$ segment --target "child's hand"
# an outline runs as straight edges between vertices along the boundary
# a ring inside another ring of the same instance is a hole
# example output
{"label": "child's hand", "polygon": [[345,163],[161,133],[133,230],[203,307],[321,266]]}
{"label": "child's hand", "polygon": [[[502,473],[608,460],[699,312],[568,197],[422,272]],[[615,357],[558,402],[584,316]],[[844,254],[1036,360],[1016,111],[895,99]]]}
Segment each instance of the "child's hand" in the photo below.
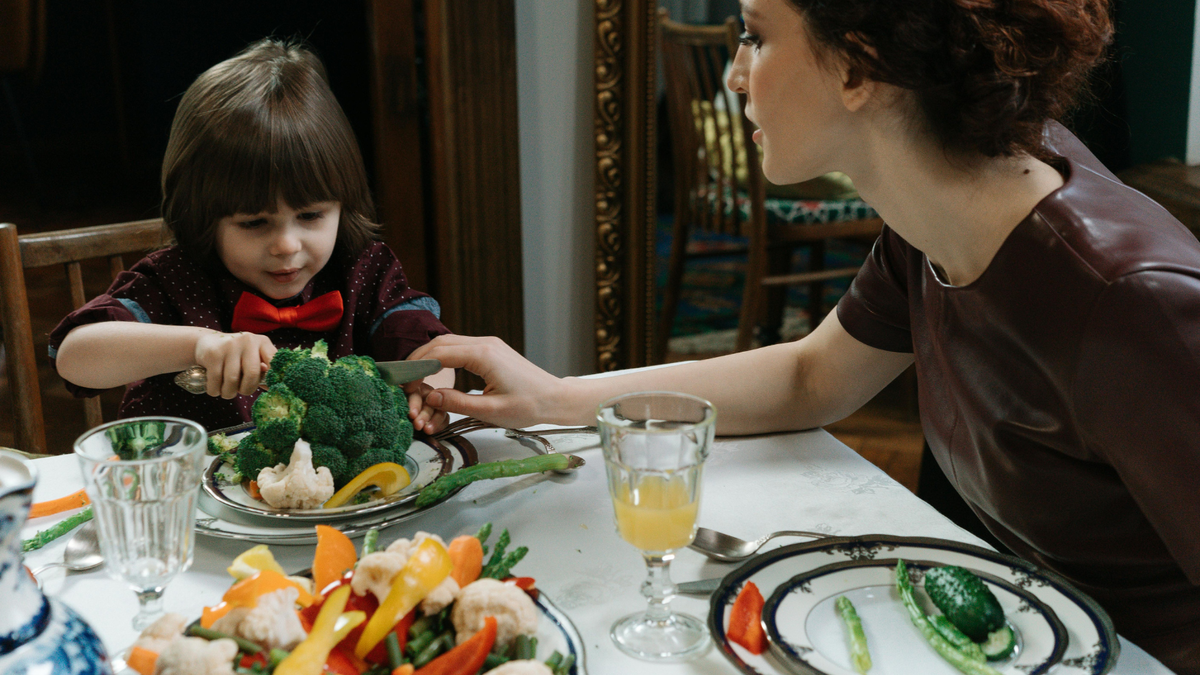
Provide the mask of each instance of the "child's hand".
{"label": "child's hand", "polygon": [[403,387],[408,396],[409,408],[409,416],[413,423],[414,430],[432,434],[444,428],[449,423],[449,417],[447,412],[425,405],[425,397],[436,389],[442,388],[453,387],[455,380],[455,369],[446,368],[420,381],[408,383]]}
{"label": "child's hand", "polygon": [[245,332],[231,334],[212,331],[204,334],[197,340],[195,348],[195,362],[207,370],[207,395],[231,399],[238,395],[253,395],[276,350],[270,339],[263,335]]}

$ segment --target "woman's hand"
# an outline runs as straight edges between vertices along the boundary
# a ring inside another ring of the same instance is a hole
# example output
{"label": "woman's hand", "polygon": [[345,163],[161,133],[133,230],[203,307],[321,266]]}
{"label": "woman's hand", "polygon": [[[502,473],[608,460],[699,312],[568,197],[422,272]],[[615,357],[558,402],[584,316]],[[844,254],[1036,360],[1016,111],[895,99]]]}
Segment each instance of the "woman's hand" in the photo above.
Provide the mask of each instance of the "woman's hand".
{"label": "woman's hand", "polygon": [[263,335],[245,332],[233,334],[209,331],[197,338],[194,353],[195,363],[206,368],[207,395],[231,399],[240,394],[248,396],[254,394],[276,350],[270,339]]}
{"label": "woman's hand", "polygon": [[519,428],[541,423],[556,423],[562,416],[555,411],[563,402],[564,382],[535,366],[498,338],[442,335],[414,351],[409,359],[439,359],[446,368],[463,368],[483,378],[486,384],[482,395],[470,395],[451,388],[440,388],[423,394],[423,405],[441,411],[463,414],[506,427]]}

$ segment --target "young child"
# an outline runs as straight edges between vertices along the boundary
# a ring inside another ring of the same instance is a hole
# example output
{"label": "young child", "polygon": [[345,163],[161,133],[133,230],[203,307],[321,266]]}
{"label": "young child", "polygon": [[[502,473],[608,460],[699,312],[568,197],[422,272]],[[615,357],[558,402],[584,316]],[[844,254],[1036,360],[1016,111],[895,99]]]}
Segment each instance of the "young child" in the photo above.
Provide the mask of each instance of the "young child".
{"label": "young child", "polygon": [[[213,430],[247,421],[260,379],[278,347],[308,347],[323,338],[332,358],[361,353],[382,360],[398,360],[448,329],[440,323],[437,301],[409,288],[394,252],[375,239],[374,208],[361,155],[350,125],[329,87],[322,62],[302,45],[266,38],[200,75],[184,94],[174,119],[162,172],[163,218],[178,244],[148,256],[116,279],[108,291],[67,316],[50,335],[50,357],[75,396],[93,396],[106,388],[128,385],[118,416],[167,415],[190,418]],[[208,396],[192,395],[173,383],[175,374],[197,363],[207,369]],[[444,420],[421,406],[422,385],[408,386],[415,428],[429,431]],[[434,387],[453,386],[454,370],[444,370],[424,383]]]}

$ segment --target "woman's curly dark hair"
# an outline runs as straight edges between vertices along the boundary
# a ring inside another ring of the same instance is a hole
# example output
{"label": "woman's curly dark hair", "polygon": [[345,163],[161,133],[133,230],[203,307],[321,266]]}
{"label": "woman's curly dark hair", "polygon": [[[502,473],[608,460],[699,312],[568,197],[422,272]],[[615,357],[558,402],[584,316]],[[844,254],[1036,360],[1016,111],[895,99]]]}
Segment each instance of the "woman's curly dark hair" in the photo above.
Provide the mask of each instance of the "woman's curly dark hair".
{"label": "woman's curly dark hair", "polygon": [[1044,158],[1041,141],[1045,121],[1063,117],[1086,87],[1090,70],[1104,58],[1114,33],[1107,0],[788,0],[802,13],[817,44],[846,59],[851,78],[863,77],[912,91],[931,131],[950,152],[978,152],[990,157],[1028,154]]}

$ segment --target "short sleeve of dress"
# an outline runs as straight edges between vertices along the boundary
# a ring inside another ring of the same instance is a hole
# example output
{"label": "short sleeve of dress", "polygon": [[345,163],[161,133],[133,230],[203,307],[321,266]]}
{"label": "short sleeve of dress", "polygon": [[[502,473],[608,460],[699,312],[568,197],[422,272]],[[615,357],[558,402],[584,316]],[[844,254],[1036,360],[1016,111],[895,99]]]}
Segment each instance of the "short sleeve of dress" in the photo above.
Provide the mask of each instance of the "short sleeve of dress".
{"label": "short sleeve of dress", "polygon": [[920,254],[886,225],[866,261],[837,305],[837,315],[841,324],[852,337],[869,346],[886,351],[907,353],[913,351],[910,316],[908,272],[912,258]]}
{"label": "short sleeve of dress", "polygon": [[1082,434],[1090,449],[1108,460],[1173,557],[1193,584],[1200,584],[1200,510],[1196,491],[1200,481],[1200,278],[1171,271],[1143,271],[1121,277],[1108,285],[1094,306],[1081,346],[1075,381],[1077,415]]}
{"label": "short sleeve of dress", "polygon": [[372,285],[375,291],[370,332],[371,354],[378,361],[403,360],[418,347],[438,336],[451,332],[440,322],[440,305],[429,295],[409,288],[399,261],[387,246],[377,243],[369,253],[371,263],[368,269],[377,277]]}
{"label": "short sleeve of dress", "polygon": [[[67,334],[73,329],[82,325],[107,321],[133,321],[145,323],[171,324],[178,323],[176,313],[159,283],[155,266],[147,258],[127,271],[122,272],[104,294],[98,296],[65,317],[49,335],[49,356],[53,368],[57,352]],[[77,397],[88,397],[98,395],[102,390],[85,388],[64,380],[66,388]]]}

